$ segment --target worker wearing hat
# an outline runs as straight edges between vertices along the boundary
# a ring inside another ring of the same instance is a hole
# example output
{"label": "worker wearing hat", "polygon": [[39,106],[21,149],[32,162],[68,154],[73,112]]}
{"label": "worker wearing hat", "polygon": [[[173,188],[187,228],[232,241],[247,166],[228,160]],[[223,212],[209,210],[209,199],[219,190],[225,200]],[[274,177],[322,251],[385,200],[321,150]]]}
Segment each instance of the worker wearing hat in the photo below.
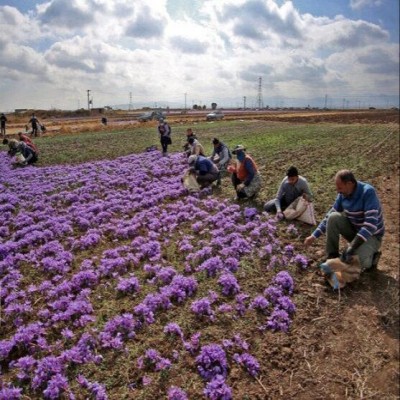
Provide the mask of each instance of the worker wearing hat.
{"label": "worker wearing hat", "polygon": [[246,152],[246,148],[242,145],[238,145],[232,150],[232,154],[236,155],[237,159],[237,166],[231,170],[232,174],[232,182],[236,192],[236,199],[253,198],[257,195],[261,188],[261,178],[258,171],[258,168],[255,162]]}

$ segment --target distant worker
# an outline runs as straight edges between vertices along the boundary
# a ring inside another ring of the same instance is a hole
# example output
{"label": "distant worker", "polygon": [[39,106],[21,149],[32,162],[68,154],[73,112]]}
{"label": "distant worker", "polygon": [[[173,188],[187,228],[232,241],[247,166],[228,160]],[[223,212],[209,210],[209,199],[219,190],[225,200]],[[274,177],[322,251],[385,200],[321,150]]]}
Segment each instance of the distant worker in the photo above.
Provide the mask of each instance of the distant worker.
{"label": "distant worker", "polygon": [[7,118],[3,112],[0,117],[1,134],[3,137],[3,139],[6,135],[6,126]]}
{"label": "distant worker", "polygon": [[107,118],[106,117],[102,117],[101,119],[101,123],[106,126],[108,121],[107,122]]}
{"label": "distant worker", "polygon": [[283,218],[283,211],[299,197],[302,196],[306,200],[310,202],[313,197],[307,181],[304,177],[300,176],[296,167],[292,166],[287,171],[286,176],[281,183],[275,198],[265,203],[264,210],[270,213],[272,212],[276,212],[279,219]]}
{"label": "distant worker", "polygon": [[29,137],[29,136],[25,134],[22,132],[18,132],[18,137],[20,142],[21,141],[23,142],[30,147],[37,153],[39,153],[39,152],[37,147]]}
{"label": "distant worker", "polygon": [[201,188],[204,188],[210,185],[218,179],[219,173],[218,169],[215,164],[211,162],[208,158],[200,155],[191,155],[188,159],[188,163],[192,173],[196,176],[196,179]]}
{"label": "distant worker", "polygon": [[35,114],[32,114],[32,116],[29,122],[31,125],[32,129],[31,136],[37,137],[38,135],[38,131],[39,121],[36,117]]}
{"label": "distant worker", "polygon": [[358,256],[362,272],[371,268],[376,268],[380,255],[380,249],[384,232],[384,221],[380,201],[377,195],[375,188],[369,184],[356,180],[352,172],[348,170],[342,170],[336,173],[335,180],[336,190],[338,194],[332,207],[325,217],[312,234],[305,239],[304,244],[307,246],[311,244],[325,232],[327,236],[326,247],[326,255],[328,260],[339,257],[339,250],[340,236],[344,237],[348,243],[347,247],[341,255],[341,260],[346,263],[351,263],[354,256]]}
{"label": "distant worker", "polygon": [[167,154],[168,145],[172,144],[171,135],[171,129],[168,123],[162,118],[160,118],[159,121],[158,130],[160,137],[160,141],[162,148],[163,156],[166,156]]}
{"label": "distant worker", "polygon": [[236,145],[231,154],[236,154],[237,160],[236,166],[229,166],[228,171],[232,173],[232,182],[236,192],[236,200],[247,198],[253,198],[257,195],[261,188],[261,178],[256,164],[252,158],[246,153],[246,148],[242,145]]}

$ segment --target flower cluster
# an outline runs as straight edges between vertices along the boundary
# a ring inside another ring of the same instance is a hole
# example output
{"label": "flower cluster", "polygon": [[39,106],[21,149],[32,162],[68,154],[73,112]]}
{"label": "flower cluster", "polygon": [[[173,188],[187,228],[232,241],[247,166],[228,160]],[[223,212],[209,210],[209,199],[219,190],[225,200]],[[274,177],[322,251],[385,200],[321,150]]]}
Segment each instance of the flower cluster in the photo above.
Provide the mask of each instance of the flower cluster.
{"label": "flower cluster", "polygon": [[[180,341],[168,341],[187,350],[186,356],[195,358],[198,371],[205,381],[204,393],[208,399],[230,399],[233,392],[226,383],[231,357],[225,351],[237,354],[233,359],[251,374],[257,373],[256,362],[247,354],[248,344],[238,337],[223,343],[200,346],[201,331],[185,333],[179,325],[168,322],[169,314],[191,299],[190,310],[210,323],[218,322],[222,314],[233,319],[245,318],[250,309],[260,311],[265,320],[262,328],[288,331],[295,308],[290,298],[294,289],[293,280],[287,271],[279,272],[268,287],[256,296],[244,292],[242,258],[261,255],[264,269],[269,270],[279,269],[290,264],[304,268],[307,260],[290,246],[283,247],[276,235],[276,221],[252,208],[241,209],[239,205],[211,197],[204,191],[201,196],[188,195],[179,179],[187,165],[185,158],[178,154],[162,157],[156,150],[109,161],[43,168],[28,168],[10,171],[4,153],[0,154],[0,301],[3,308],[2,321],[4,327],[0,333],[0,363],[5,373],[0,393],[4,398],[39,395],[46,398],[73,398],[71,379],[75,379],[92,396],[98,399],[107,399],[106,387],[76,374],[74,366],[104,362],[106,352],[114,350],[117,357],[133,339],[145,342],[150,323],[164,321],[164,335],[178,337]],[[180,353],[174,348],[171,359],[163,358],[155,349],[149,349],[137,362],[153,373],[168,368]],[[221,304],[216,292],[209,291],[207,297],[195,297],[215,282],[226,302]],[[175,387],[168,395],[171,399],[183,400],[187,394]],[[110,299],[117,300],[112,307],[101,307]],[[143,375],[143,385],[151,379]]]}
{"label": "flower cluster", "polygon": [[169,359],[161,357],[158,351],[154,349],[147,349],[144,356],[139,357],[138,362],[137,360],[137,365],[139,369],[145,369],[149,371],[159,371],[170,368],[171,362]]}
{"label": "flower cluster", "polygon": [[196,363],[198,371],[201,377],[206,381],[210,381],[218,375],[219,375],[225,378],[228,372],[228,365],[225,351],[220,345],[216,344],[209,344],[211,345],[206,345],[201,348],[200,353],[196,358]]}

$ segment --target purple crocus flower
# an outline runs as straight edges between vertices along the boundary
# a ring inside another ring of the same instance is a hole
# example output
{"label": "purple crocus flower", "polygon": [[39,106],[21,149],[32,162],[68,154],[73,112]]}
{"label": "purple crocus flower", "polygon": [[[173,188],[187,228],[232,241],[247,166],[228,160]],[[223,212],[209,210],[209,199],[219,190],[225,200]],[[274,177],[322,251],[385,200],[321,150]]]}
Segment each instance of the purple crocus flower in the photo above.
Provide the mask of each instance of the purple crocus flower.
{"label": "purple crocus flower", "polygon": [[294,282],[290,274],[286,271],[281,271],[274,277],[273,282],[276,285],[280,287],[285,291],[290,294],[292,294],[294,289]]}
{"label": "purple crocus flower", "polygon": [[188,400],[188,397],[186,393],[181,389],[177,387],[173,386],[171,386],[168,390],[168,400]]}
{"label": "purple crocus flower", "polygon": [[206,345],[201,348],[200,353],[196,358],[196,363],[198,371],[201,377],[207,381],[210,381],[218,375],[226,378],[228,370],[228,365],[226,356],[225,352],[221,346],[217,344],[209,344],[211,345]]}
{"label": "purple crocus flower", "polygon": [[216,375],[211,381],[207,383],[206,387],[203,392],[208,400],[233,400],[232,392],[231,388],[226,384],[224,375]]}
{"label": "purple crocus flower", "polygon": [[238,294],[240,291],[240,287],[235,276],[233,274],[229,273],[223,273],[218,280],[218,284],[221,286],[222,290],[222,294],[226,296],[232,296]]}
{"label": "purple crocus flower", "polygon": [[237,352],[233,357],[234,361],[245,368],[245,369],[251,376],[255,377],[259,374],[260,368],[260,366],[256,358],[251,355],[247,353],[244,353],[240,355]]}

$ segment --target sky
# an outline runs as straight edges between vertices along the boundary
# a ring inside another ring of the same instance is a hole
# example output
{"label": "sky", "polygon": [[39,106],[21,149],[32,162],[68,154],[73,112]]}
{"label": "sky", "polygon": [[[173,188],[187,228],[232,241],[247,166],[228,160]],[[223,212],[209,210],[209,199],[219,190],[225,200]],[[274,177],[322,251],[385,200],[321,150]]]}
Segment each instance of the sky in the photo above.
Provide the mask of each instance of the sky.
{"label": "sky", "polygon": [[50,0],[46,1],[24,0],[0,1],[0,112],[8,112],[18,108],[75,110],[88,107],[88,100],[96,107],[125,105],[135,107],[192,107],[196,105],[210,107],[214,101],[220,107],[326,107],[330,108],[399,107],[399,0],[99,0]]}

